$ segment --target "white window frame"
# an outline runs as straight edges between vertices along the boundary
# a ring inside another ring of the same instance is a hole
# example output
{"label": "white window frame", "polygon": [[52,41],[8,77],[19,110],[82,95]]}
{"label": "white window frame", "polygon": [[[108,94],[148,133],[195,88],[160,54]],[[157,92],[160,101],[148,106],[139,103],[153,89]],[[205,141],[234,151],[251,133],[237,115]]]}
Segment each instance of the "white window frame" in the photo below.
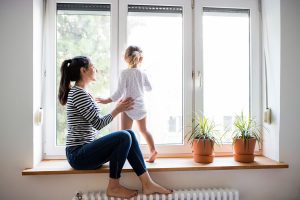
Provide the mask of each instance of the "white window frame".
{"label": "white window frame", "polygon": [[[127,45],[127,27],[128,5],[134,4],[135,5],[145,5],[168,6],[181,6],[183,9],[183,98],[183,134],[184,132],[183,139],[187,131],[187,127],[191,125],[191,118],[187,117],[192,113],[192,73],[192,32],[189,30],[192,30],[192,15],[191,0],[127,0],[119,0],[119,42],[120,46],[119,51],[119,55],[122,55],[123,51]],[[191,149],[189,145],[184,141],[184,145],[155,145],[160,157],[183,156],[190,155]],[[141,149],[144,155],[148,155],[148,149],[147,145],[141,145]],[[119,56],[119,66],[124,66],[124,60]]]}
{"label": "white window frame", "polygon": [[[122,57],[123,51],[126,47],[127,29],[127,12],[128,4],[154,5],[169,6],[183,6],[183,12],[183,98],[183,131],[184,135],[188,132],[187,127],[191,126],[191,119],[193,111],[201,111],[203,107],[203,97],[202,88],[195,88],[195,81],[199,81],[198,73],[203,71],[202,29],[202,13],[203,7],[229,8],[250,9],[250,84],[250,112],[261,123],[261,70],[260,66],[261,60],[260,37],[259,30],[260,26],[258,6],[258,0],[204,0],[200,1],[190,0],[89,0],[84,3],[111,4],[111,67],[111,79],[117,81],[121,66],[125,65]],[[57,97],[55,85],[56,67],[56,3],[83,3],[82,0],[51,0],[47,1],[46,26],[45,48],[45,63],[46,75],[44,93],[44,108],[45,114],[43,127],[44,139],[43,150],[44,154],[44,158],[65,158],[65,146],[56,147],[56,112],[56,102],[54,101]],[[159,155],[163,157],[170,157],[191,156],[191,146],[185,142],[185,145],[157,145]],[[215,148],[216,155],[222,155],[231,154],[232,150],[232,145],[223,145],[221,148],[217,146]],[[112,129],[117,130],[119,126],[119,120],[114,120],[112,124]],[[147,154],[148,150],[146,145],[141,145],[142,152]],[[117,85],[111,84],[111,91],[115,91]],[[192,78],[192,74],[196,75],[195,79]],[[194,9],[191,8],[194,4]]]}
{"label": "white window frame", "polygon": [[[44,106],[45,114],[43,128],[44,138],[43,151],[43,158],[65,158],[65,146],[56,146],[56,102],[57,96],[55,83],[56,83],[55,76],[56,78],[56,39],[56,3],[83,3],[83,0],[51,0],[47,1],[46,22],[46,33],[48,33],[45,38],[45,52],[46,50],[45,65],[46,73],[44,93]],[[84,3],[98,4],[110,4],[111,6],[111,66],[116,66],[118,57],[118,0],[91,0],[87,1],[84,1]],[[111,67],[110,76],[112,80],[117,80],[118,76],[116,68]],[[110,124],[112,129],[116,130],[118,126],[118,120],[115,120]],[[111,92],[115,88],[111,84]]]}
{"label": "white window frame", "polygon": [[[250,9],[250,86],[249,90],[250,94],[249,109],[251,116],[255,116],[258,122],[262,122],[261,115],[262,100],[261,95],[261,60],[260,35],[259,6],[259,2],[256,0],[200,0],[195,2],[195,16],[194,20],[195,34],[195,53],[195,81],[202,81],[203,73],[203,31],[202,23],[203,9],[205,7],[223,8],[246,9]],[[203,109],[203,87],[198,87],[194,89],[195,95],[195,100],[194,104],[195,108],[195,111],[200,113]],[[232,152],[232,144],[224,144],[221,146],[216,146],[214,150],[217,155],[230,155]],[[200,83],[201,86],[204,83]]]}

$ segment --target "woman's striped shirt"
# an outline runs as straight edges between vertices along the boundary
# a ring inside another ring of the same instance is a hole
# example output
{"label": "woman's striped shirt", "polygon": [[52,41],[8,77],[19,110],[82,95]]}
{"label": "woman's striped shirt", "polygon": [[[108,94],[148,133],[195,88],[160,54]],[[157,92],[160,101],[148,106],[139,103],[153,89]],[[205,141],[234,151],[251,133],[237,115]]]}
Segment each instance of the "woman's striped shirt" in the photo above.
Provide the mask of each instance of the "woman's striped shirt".
{"label": "woman's striped shirt", "polygon": [[102,117],[99,112],[100,111],[97,105],[93,99],[90,94],[83,89],[77,86],[71,88],[68,94],[67,105],[67,118],[68,132],[66,142],[66,146],[77,146],[89,143],[95,139],[96,135],[96,131],[101,129],[111,122],[113,118],[111,114],[106,115]]}

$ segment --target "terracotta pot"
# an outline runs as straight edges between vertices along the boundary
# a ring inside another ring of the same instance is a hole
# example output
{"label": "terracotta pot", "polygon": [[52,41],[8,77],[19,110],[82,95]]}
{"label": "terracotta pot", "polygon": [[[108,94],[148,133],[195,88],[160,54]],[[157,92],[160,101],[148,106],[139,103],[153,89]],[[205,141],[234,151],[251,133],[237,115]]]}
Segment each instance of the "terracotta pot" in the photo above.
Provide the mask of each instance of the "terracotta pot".
{"label": "terracotta pot", "polygon": [[199,139],[194,139],[193,144],[193,157],[195,162],[200,163],[209,163],[213,162],[214,156],[213,151],[214,143],[212,140],[206,139],[207,140],[202,139],[198,140]]}
{"label": "terracotta pot", "polygon": [[256,143],[256,139],[252,138],[250,139],[245,139],[247,140],[241,139],[237,139],[234,145],[234,160],[238,161],[239,162],[243,162],[247,163],[255,161],[254,160],[254,152]]}

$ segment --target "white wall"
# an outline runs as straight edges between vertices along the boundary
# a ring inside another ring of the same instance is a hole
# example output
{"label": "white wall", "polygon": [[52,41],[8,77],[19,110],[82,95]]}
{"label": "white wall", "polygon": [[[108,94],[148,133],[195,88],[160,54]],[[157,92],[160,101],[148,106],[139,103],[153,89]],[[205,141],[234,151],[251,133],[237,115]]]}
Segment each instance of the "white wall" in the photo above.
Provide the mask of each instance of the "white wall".
{"label": "white wall", "polygon": [[[280,66],[280,24],[280,0],[264,0],[261,7],[263,20],[262,27],[263,32],[262,36],[263,40],[263,53],[265,54],[265,58],[263,55],[263,60],[266,59],[266,62],[263,61],[263,65],[266,63],[268,84],[268,106],[271,110],[272,114],[272,123],[268,124],[264,123],[264,148],[263,150],[265,155],[275,160],[279,161],[279,137],[280,115]],[[264,85],[263,90],[263,95],[265,99],[265,85]],[[267,104],[264,99],[263,103],[265,108]],[[266,83],[264,78],[264,84]],[[265,70],[262,71],[265,73]]]}
{"label": "white wall", "polygon": [[1,75],[0,82],[1,100],[0,111],[1,115],[0,122],[0,163],[0,172],[0,195],[4,194],[4,199],[13,199],[9,193],[14,188],[22,194],[28,192],[22,189],[26,183],[20,181],[20,174],[23,167],[32,165],[33,159],[33,130],[32,119],[33,97],[33,48],[32,29],[33,25],[32,14],[32,1],[2,0],[0,2],[0,45]]}
{"label": "white wall", "polygon": [[[0,48],[1,72],[0,87],[1,91],[0,118],[0,161],[0,191],[1,199],[8,200],[62,200],[71,199],[72,194],[79,189],[86,190],[106,189],[108,174],[70,175],[33,176],[21,176],[21,170],[33,164],[33,132],[35,128],[32,121],[33,117],[33,112],[37,103],[33,101],[33,85],[34,67],[40,62],[32,59],[39,59],[33,53],[40,46],[33,41],[33,31],[37,31],[33,23],[40,23],[33,19],[33,8],[39,7],[41,0],[0,0]],[[209,171],[177,172],[170,172],[152,173],[153,178],[162,184],[172,188],[203,187],[220,187],[225,186],[240,189],[240,196],[242,200],[273,200],[300,199],[300,175],[299,171],[300,161],[296,158],[300,148],[296,142],[300,140],[297,122],[299,123],[300,99],[299,89],[300,81],[297,77],[300,73],[299,39],[300,31],[299,27],[300,7],[298,0],[293,0],[272,1],[264,1],[267,10],[275,3],[277,7],[281,5],[280,9],[281,17],[281,54],[280,59],[272,58],[275,62],[281,62],[280,69],[280,81],[278,75],[274,76],[274,83],[280,83],[280,88],[275,88],[276,94],[280,91],[280,106],[276,105],[278,110],[278,125],[280,138],[279,159],[290,164],[290,169]],[[129,187],[138,188],[138,179],[132,174],[123,174],[122,182]],[[270,19],[279,20],[276,17]],[[276,44],[274,48],[279,48]],[[292,153],[296,153],[295,157]]]}
{"label": "white wall", "polygon": [[300,180],[299,176],[294,176],[300,172],[299,146],[298,141],[300,141],[300,133],[299,129],[300,117],[300,104],[299,106],[300,98],[300,77],[299,79],[300,71],[300,0],[281,0],[281,69],[280,94],[281,98],[280,103],[280,141],[279,152],[280,160],[288,160],[290,167],[290,173],[287,175],[290,183],[295,192],[297,191],[300,199]]}

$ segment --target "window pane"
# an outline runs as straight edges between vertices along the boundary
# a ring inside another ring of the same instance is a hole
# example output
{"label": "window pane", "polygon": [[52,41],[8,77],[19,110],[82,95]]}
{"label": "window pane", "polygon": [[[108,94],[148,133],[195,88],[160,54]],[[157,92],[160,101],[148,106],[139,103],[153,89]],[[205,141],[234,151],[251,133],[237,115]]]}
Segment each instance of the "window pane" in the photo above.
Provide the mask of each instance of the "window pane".
{"label": "window pane", "polygon": [[[183,21],[182,14],[182,7],[167,7],[153,6],[145,7],[137,11],[130,11],[129,5],[128,24],[128,37],[127,39],[128,45],[136,45],[142,47],[144,58],[141,68],[145,69],[152,85],[153,90],[149,93],[145,92],[145,100],[147,111],[147,127],[153,136],[156,144],[183,144],[182,120],[183,106],[182,96],[183,92],[183,61],[182,57],[183,53],[182,25]],[[145,145],[145,139],[139,135],[141,143]]]}
{"label": "window pane", "polygon": [[[245,114],[249,114],[249,82],[250,78],[249,69],[250,64],[249,57],[250,52],[249,39],[249,10],[220,9],[204,9],[203,16],[203,60],[204,82],[203,86],[204,106],[204,114],[209,117],[215,120],[216,124],[220,125],[224,128],[231,128],[235,115],[240,114],[242,110]],[[231,142],[230,133],[224,138],[224,142]]]}
{"label": "window pane", "polygon": [[[57,39],[56,54],[57,58],[56,62],[56,88],[58,92],[60,77],[60,68],[62,61],[80,55],[88,56],[91,60],[98,71],[97,76],[97,81],[88,88],[88,90],[92,95],[99,96],[110,96],[110,90],[109,82],[110,78],[110,31],[110,11],[96,11],[86,10],[80,11],[77,6],[75,10],[57,10]],[[56,145],[65,145],[65,140],[67,132],[66,113],[65,111],[66,107],[61,106],[56,97]],[[102,113],[104,114],[108,112],[108,105],[101,105]],[[107,127],[101,130],[101,134],[106,134],[109,130],[109,125]]]}

